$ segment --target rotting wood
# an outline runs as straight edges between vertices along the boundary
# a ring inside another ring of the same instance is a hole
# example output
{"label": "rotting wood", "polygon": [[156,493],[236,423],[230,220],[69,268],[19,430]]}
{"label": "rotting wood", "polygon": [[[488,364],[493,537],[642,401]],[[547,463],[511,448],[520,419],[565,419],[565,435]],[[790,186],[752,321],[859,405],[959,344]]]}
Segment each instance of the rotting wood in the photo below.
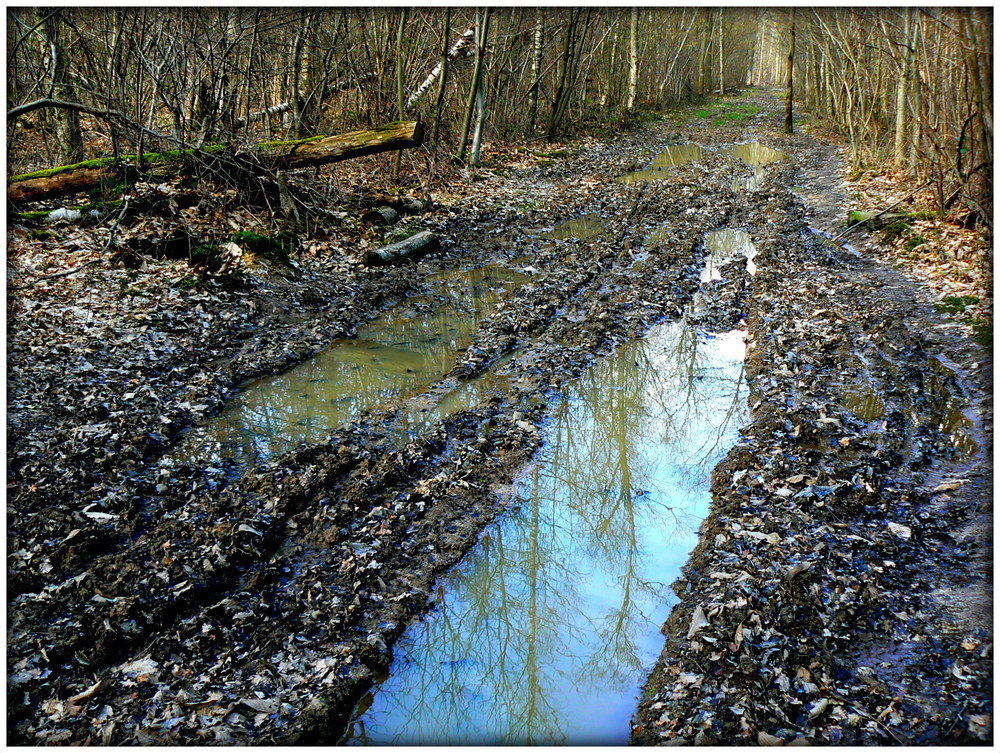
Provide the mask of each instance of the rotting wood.
{"label": "rotting wood", "polygon": [[369,251],[365,254],[364,263],[368,266],[383,266],[407,259],[415,259],[429,252],[436,250],[439,246],[439,240],[437,235],[430,231],[421,231],[411,237],[375,250]]}
{"label": "rotting wood", "polygon": [[[423,131],[420,121],[395,122],[377,129],[291,141],[275,141],[256,144],[232,156],[231,163],[251,172],[264,172],[321,165],[379,153],[416,147],[422,143]],[[123,177],[154,176],[163,177],[185,165],[202,161],[224,151],[224,147],[215,146],[202,149],[186,149],[154,154],[144,154],[142,160],[144,168],[140,173],[135,155],[126,156],[117,162],[111,158],[92,160],[8,178],[8,200],[19,203],[43,200],[87,190],[105,181],[120,181]]]}

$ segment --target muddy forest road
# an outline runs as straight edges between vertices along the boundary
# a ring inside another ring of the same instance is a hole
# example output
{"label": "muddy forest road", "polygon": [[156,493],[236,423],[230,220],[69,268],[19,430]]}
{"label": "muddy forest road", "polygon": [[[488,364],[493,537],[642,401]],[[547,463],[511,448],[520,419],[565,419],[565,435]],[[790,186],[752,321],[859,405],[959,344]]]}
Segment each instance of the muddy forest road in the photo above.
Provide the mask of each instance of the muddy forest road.
{"label": "muddy forest road", "polygon": [[[747,230],[758,250],[753,277],[737,262],[713,285],[696,326],[715,332],[746,322],[751,421],[712,477],[713,507],[680,582],[662,656],[648,681],[632,732],[633,742],[818,743],[984,742],[992,737],[990,582],[991,457],[990,357],[936,313],[927,294],[900,273],[824,239],[845,213],[834,148],[806,135],[782,136],[776,98],[761,93],[738,100],[762,109],[739,127],[664,120],[610,142],[593,142],[551,165],[489,172],[420,220],[443,237],[442,251],[414,264],[365,271],[353,261],[303,260],[298,270],[264,269],[244,291],[170,290],[131,307],[120,304],[119,272],[104,265],[9,295],[8,734],[11,743],[280,744],[336,740],[405,627],[430,606],[436,578],[472,547],[483,527],[514,502],[510,484],[544,440],[549,396],[598,358],[662,321],[681,318],[699,283],[706,233],[727,227]],[[210,463],[172,458],[182,430],[220,409],[239,383],[309,357],[408,295],[426,294],[431,275],[486,265],[510,266],[527,277],[485,316],[447,373],[403,400],[367,410],[323,441],[280,455],[238,476]],[[435,405],[446,389],[489,370],[503,373],[481,400],[406,441],[398,441],[403,403]],[[615,180],[646,165],[669,144],[702,145],[699,158],[657,171],[654,181]],[[751,140],[789,155],[757,170],[726,147]],[[563,220],[587,216],[565,233],[551,231]]]}

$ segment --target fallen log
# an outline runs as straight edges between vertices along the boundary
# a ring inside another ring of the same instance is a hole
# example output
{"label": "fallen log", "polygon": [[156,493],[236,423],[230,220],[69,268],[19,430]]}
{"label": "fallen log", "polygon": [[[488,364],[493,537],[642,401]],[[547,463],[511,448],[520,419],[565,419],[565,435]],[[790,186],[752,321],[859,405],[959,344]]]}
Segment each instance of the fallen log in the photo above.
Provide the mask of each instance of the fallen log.
{"label": "fallen log", "polygon": [[361,218],[363,222],[370,224],[385,226],[389,226],[394,224],[399,221],[400,217],[399,213],[393,208],[389,206],[378,206],[363,214]]}
{"label": "fallen log", "polygon": [[365,254],[364,263],[368,266],[383,266],[407,259],[415,259],[438,248],[440,239],[431,231],[422,231],[408,238],[381,248],[369,251]]}
{"label": "fallen log", "polygon": [[128,155],[116,161],[112,158],[99,159],[8,177],[8,200],[17,203],[42,200],[88,190],[106,182],[114,182],[141,177],[163,178],[190,164],[204,161],[214,155],[217,160],[224,159],[228,166],[255,173],[322,165],[369,155],[415,147],[422,143],[423,133],[419,121],[392,123],[380,128],[330,136],[318,136],[300,140],[267,142],[250,146],[225,160],[226,147],[218,146],[145,154],[140,161],[135,155]]}

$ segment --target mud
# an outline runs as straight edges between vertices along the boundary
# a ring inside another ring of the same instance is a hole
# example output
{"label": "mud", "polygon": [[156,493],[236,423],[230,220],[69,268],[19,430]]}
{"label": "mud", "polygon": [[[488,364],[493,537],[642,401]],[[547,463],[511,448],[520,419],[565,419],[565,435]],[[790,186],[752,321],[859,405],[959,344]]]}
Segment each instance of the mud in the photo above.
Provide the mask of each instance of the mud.
{"label": "mud", "polygon": [[[987,356],[949,330],[900,274],[831,246],[807,228],[807,211],[787,187],[796,184],[796,164],[831,166],[831,149],[805,136],[779,136],[779,116],[763,113],[752,121],[753,135],[734,128],[669,130],[660,122],[609,143],[591,141],[575,156],[549,167],[486,172],[478,182],[441,189],[437,210],[419,219],[443,238],[442,251],[416,265],[365,271],[357,266],[364,238],[339,256],[303,256],[295,270],[261,267],[246,288],[151,297],[142,320],[72,323],[61,338],[48,338],[26,317],[74,293],[107,312],[123,272],[98,266],[87,276],[12,294],[10,353],[8,721],[10,743],[192,744],[328,742],[337,741],[359,698],[390,662],[394,640],[434,601],[434,582],[514,500],[509,484],[544,440],[548,398],[602,354],[681,314],[698,289],[707,233],[726,228],[745,230],[757,249],[753,276],[742,256],[723,266],[702,303],[699,327],[725,329],[744,319],[750,330],[751,425],[713,476],[713,508],[678,590],[680,601],[666,624],[667,642],[633,729],[634,742],[758,742],[760,734],[819,742],[979,741],[989,707],[991,625],[976,613],[954,616],[944,606],[951,597],[979,605],[987,593],[990,435]],[[420,393],[364,410],[354,420],[233,478],[219,465],[170,458],[184,428],[209,421],[246,380],[287,368],[349,334],[419,289],[428,275],[514,262],[531,277],[492,307],[448,370]],[[935,381],[970,421],[971,454],[959,454],[926,386]],[[724,150],[751,137],[790,156],[760,168],[753,185],[735,185],[748,169]],[[701,144],[702,157],[660,170],[656,180],[628,183],[616,179],[647,165],[671,143]],[[885,415],[866,418],[844,404],[844,375],[854,375],[849,388],[878,393]],[[432,412],[449,394],[495,372],[503,376],[453,411]],[[419,413],[445,417],[399,434]],[[930,364],[940,353],[957,367],[945,375]],[[709,623],[687,638],[696,606]],[[563,233],[553,229],[580,217],[588,221]]]}

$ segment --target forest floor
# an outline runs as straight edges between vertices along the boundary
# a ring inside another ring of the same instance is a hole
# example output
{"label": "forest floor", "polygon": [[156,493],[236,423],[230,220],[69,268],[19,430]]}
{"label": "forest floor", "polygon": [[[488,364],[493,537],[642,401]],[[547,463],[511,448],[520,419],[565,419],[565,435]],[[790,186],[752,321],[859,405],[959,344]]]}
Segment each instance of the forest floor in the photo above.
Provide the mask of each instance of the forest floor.
{"label": "forest floor", "polygon": [[[982,743],[992,739],[992,358],[963,325],[935,308],[932,292],[852,239],[859,251],[827,241],[847,209],[836,146],[806,133],[784,136],[776,98],[758,92],[718,106],[736,119],[677,115],[617,137],[580,139],[563,147],[501,151],[483,168],[431,187],[433,210],[405,222],[440,234],[442,250],[414,264],[366,270],[357,261],[383,234],[356,221],[360,190],[304,236],[293,262],[247,253],[234,274],[200,277],[166,251],[174,237],[220,242],[233,232],[265,228],[266,214],[234,207],[231,198],[162,185],[158,208],[127,228],[105,222],[8,229],[8,739],[9,743],[278,743],[335,741],[375,674],[388,667],[395,638],[431,604],[435,578],[474,544],[482,528],[513,502],[510,483],[545,438],[546,398],[604,353],[684,311],[698,285],[706,233],[726,226],[748,230],[758,250],[756,276],[728,268],[700,325],[710,329],[747,323],[751,422],[713,476],[713,509],[676,591],[680,599],[665,627],[666,648],[647,685],[633,731],[634,742]],[[485,317],[448,377],[472,378],[515,350],[506,381],[481,402],[401,445],[394,439],[400,404],[369,410],[316,445],[302,447],[234,478],[212,463],[181,462],[170,455],[186,428],[208,420],[248,380],[298,363],[424,286],[433,273],[496,263],[515,266],[531,277]],[[663,179],[631,184],[614,179],[646,164],[667,145],[689,142],[707,148],[702,158],[665,171]],[[754,139],[791,157],[766,166],[759,181],[724,146]],[[560,221],[586,215],[604,225],[594,237],[546,237]],[[114,235],[143,258],[129,270],[113,258]]]}

